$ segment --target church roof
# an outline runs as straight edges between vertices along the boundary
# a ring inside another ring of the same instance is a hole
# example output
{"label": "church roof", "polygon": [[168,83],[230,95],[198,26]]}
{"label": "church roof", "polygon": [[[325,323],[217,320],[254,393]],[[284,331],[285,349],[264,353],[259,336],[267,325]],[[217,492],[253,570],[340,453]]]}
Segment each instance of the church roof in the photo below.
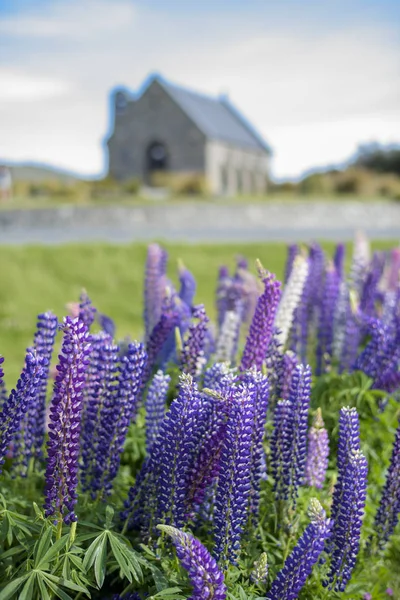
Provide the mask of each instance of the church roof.
{"label": "church roof", "polygon": [[207,138],[223,141],[240,146],[264,151],[270,153],[271,151],[268,145],[231,103],[225,97],[215,98],[206,96],[171,83],[158,75],[151,79],[158,82],[168,94],[204,134]]}
{"label": "church roof", "polygon": [[192,91],[168,82],[161,78],[157,78],[157,80],[165,90],[188,116],[207,137],[251,148],[264,150],[270,152],[269,147],[262,139],[242,115],[234,108],[226,98],[212,98]]}

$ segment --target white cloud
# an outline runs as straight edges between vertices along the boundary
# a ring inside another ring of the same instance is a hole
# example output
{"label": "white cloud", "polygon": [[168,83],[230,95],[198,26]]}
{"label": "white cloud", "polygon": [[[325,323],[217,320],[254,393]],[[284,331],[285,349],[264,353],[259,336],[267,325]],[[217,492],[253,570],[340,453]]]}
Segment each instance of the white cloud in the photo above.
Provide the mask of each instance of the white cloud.
{"label": "white cloud", "polygon": [[27,102],[60,96],[70,91],[72,86],[68,82],[51,78],[47,78],[35,77],[26,73],[5,68],[0,68],[0,104],[20,102]]}
{"label": "white cloud", "polygon": [[[342,161],[353,152],[360,141],[400,141],[400,45],[389,25],[359,22],[351,28],[316,25],[314,30],[299,24],[279,25],[251,17],[239,19],[234,12],[200,19],[184,13],[178,16],[149,11],[124,0],[58,0],[41,12],[28,13],[17,18],[3,19],[0,30],[17,52],[9,52],[8,78],[16,77],[0,107],[0,156],[16,159],[25,158],[46,161],[87,173],[101,170],[104,155],[98,141],[106,135],[108,119],[108,93],[115,84],[123,84],[137,90],[149,72],[156,70],[173,81],[213,95],[227,91],[232,102],[238,106],[270,143],[275,151],[274,171],[277,176],[295,175],[312,166]],[[24,115],[13,102],[15,98],[29,97],[33,99],[41,98],[44,102],[24,103]],[[19,36],[30,31],[31,39],[23,42]]]}

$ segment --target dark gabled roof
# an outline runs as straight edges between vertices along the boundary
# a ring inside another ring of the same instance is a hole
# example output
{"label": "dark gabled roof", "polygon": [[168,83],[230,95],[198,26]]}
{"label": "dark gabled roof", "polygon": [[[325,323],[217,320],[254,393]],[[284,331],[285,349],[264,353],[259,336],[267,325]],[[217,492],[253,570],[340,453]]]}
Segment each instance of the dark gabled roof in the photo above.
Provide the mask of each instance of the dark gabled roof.
{"label": "dark gabled roof", "polygon": [[208,97],[167,82],[161,77],[157,76],[152,79],[158,82],[168,94],[204,134],[208,138],[227,142],[238,146],[271,152],[269,147],[240,113],[224,98],[214,98]]}

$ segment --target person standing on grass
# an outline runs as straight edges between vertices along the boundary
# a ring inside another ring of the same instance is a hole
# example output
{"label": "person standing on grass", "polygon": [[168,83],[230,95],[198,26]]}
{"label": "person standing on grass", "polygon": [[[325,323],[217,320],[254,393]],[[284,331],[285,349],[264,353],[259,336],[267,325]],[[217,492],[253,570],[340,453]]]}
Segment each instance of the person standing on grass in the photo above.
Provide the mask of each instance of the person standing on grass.
{"label": "person standing on grass", "polygon": [[0,200],[10,200],[12,192],[12,180],[10,171],[8,167],[0,165]]}

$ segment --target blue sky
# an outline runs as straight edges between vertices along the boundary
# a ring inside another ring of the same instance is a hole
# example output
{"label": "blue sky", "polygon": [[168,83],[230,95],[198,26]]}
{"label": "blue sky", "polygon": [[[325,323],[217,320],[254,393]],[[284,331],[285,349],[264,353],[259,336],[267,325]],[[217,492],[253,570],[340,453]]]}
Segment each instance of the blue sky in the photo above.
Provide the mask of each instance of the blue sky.
{"label": "blue sky", "polygon": [[105,156],[102,142],[109,128],[108,93],[114,86],[122,84],[136,90],[150,72],[159,72],[169,80],[212,95],[227,93],[232,101],[249,119],[274,149],[273,172],[277,177],[294,177],[311,167],[342,162],[354,152],[358,144],[374,140],[386,143],[400,142],[400,2],[396,0],[336,0],[332,1],[286,0],[275,2],[263,0],[45,0],[0,0],[0,159],[29,160],[53,164],[84,174],[100,173],[104,167]]}

